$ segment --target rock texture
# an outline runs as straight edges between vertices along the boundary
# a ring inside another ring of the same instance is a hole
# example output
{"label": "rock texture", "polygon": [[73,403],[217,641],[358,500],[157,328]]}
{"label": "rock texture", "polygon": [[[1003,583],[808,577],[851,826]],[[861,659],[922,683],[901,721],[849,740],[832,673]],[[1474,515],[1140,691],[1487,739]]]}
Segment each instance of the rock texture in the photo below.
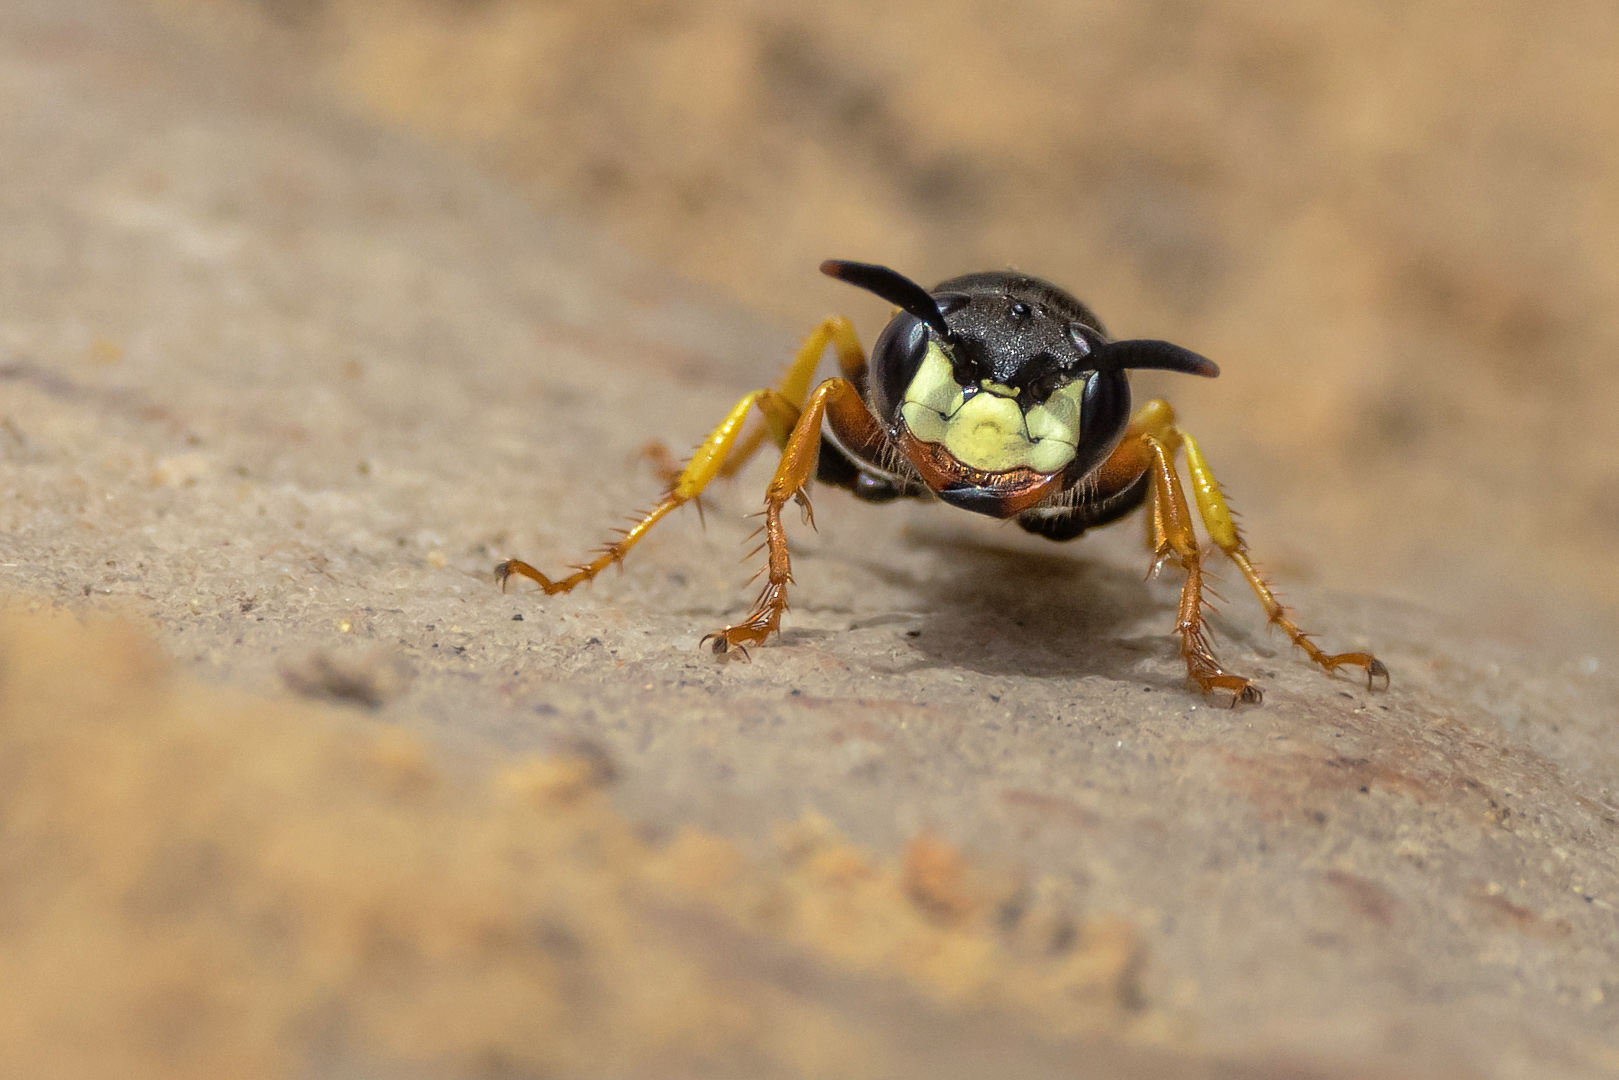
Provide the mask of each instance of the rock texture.
{"label": "rock texture", "polygon": [[[872,1074],[932,1075],[977,1061],[1026,1061],[1020,1074],[1223,1075],[1604,1076],[1619,1070],[1619,793],[1612,641],[1482,637],[1490,599],[1441,615],[1395,599],[1291,588],[1303,621],[1343,647],[1373,646],[1395,673],[1388,693],[1321,677],[1268,637],[1229,573],[1219,643],[1230,664],[1265,685],[1264,707],[1231,711],[1187,691],[1171,638],[1174,583],[1148,583],[1133,526],[1062,548],[933,507],[870,508],[823,492],[813,532],[790,524],[798,585],[787,631],[750,663],[716,663],[696,642],[749,604],[747,540],[764,466],[669,522],[594,590],[555,599],[494,586],[492,565],[515,554],[548,568],[576,558],[658,486],[637,450],[651,438],[690,443],[743,391],[774,376],[794,337],[612,249],[435,149],[330,111],[251,56],[205,56],[131,6],[76,0],[9,4],[0,15],[0,224],[0,441],[5,583],[14,603],[134,619],[196,679],[271,697],[286,729],[211,706],[185,730],[207,753],[145,754],[146,720],[69,726],[81,754],[53,744],[48,686],[7,711],[8,761],[63,777],[7,804],[9,843],[7,877],[78,896],[111,881],[96,927],[110,958],[167,956],[164,933],[243,950],[264,927],[185,914],[209,873],[157,846],[135,877],[167,897],[168,922],[133,925],[126,876],[105,873],[132,817],[201,834],[228,867],[255,835],[136,799],[79,817],[55,792],[125,775],[180,792],[205,769],[230,778],[259,740],[318,758],[288,786],[219,783],[231,815],[297,815],[285,868],[237,877],[249,901],[284,887],[304,850],[337,889],[371,883],[351,814],[396,839],[417,823],[445,838],[410,855],[461,879],[499,927],[524,926],[510,897],[564,871],[516,846],[451,859],[491,828],[512,830],[510,803],[319,809],[356,782],[351,762],[403,738],[404,776],[489,777],[536,753],[584,763],[613,801],[581,829],[628,820],[591,886],[634,893],[658,856],[688,875],[676,916],[645,903],[626,919],[677,919],[669,971],[710,970],[716,1010],[760,981],[800,997],[819,1025],[783,1051],[695,1021],[684,1061],[699,1073],[853,1074],[854,1064],[808,1054],[854,1026],[885,1047]],[[657,1062],[531,1053],[543,1029],[421,1027],[403,1040],[313,1017],[378,1014],[362,983],[321,983],[320,998],[250,996],[292,1058],[248,1057],[267,1076],[309,1060],[339,1076],[401,1062],[428,1072],[657,1070]],[[844,948],[838,922],[769,918],[771,888],[791,892],[807,851],[844,850],[804,894],[885,881],[896,936],[913,922],[972,928],[964,965],[1095,963],[1068,999],[958,981],[898,952]],[[86,677],[110,681],[63,715],[115,716],[162,663],[93,635],[76,646]],[[175,1007],[200,1025],[163,1042],[159,1016],[108,1058],[165,1075],[216,1066],[208,1012]],[[21,950],[67,948],[41,925],[52,905],[15,904],[6,994],[29,994]],[[598,1032],[639,1023],[617,961],[588,967],[607,989],[556,992],[600,1009]],[[398,982],[400,1016],[435,1015],[422,1002],[489,991],[476,979]],[[419,879],[401,874],[377,901],[409,927],[434,925]],[[1285,501],[1247,519],[1256,545],[1295,543]],[[5,659],[74,672],[24,624]],[[331,931],[330,956],[375,958],[363,919]],[[492,940],[455,933],[428,966],[447,971]],[[720,885],[702,851],[737,861],[760,892]],[[61,1033],[43,1021],[6,1029],[19,1054]],[[273,698],[287,690],[334,699],[350,718]],[[205,985],[210,1001],[272,985],[273,980]]]}

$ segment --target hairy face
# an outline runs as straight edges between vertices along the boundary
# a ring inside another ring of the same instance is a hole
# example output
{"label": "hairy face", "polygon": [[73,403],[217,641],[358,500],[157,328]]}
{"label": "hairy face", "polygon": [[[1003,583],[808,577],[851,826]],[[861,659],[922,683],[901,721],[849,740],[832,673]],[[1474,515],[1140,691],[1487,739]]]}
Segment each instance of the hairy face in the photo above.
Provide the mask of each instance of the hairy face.
{"label": "hairy face", "polygon": [[1082,399],[1086,383],[1084,378],[1073,379],[1047,394],[1043,401],[1028,400],[1030,391],[984,380],[964,386],[956,381],[954,368],[937,342],[930,341],[925,355],[901,402],[900,414],[911,433],[920,441],[942,445],[956,461],[990,473],[1025,468],[1044,475],[1062,470],[1073,458],[1080,441]]}

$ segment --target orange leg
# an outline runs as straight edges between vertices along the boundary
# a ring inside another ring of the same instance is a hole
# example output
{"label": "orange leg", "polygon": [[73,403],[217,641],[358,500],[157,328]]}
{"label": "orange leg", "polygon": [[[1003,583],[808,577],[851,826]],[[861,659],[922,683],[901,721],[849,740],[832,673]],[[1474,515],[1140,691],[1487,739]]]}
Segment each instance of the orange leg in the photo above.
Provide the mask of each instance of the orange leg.
{"label": "orange leg", "polygon": [[746,657],[746,646],[762,644],[772,632],[779,632],[781,615],[787,610],[787,587],[791,580],[790,559],[780,512],[789,500],[799,500],[809,515],[809,505],[803,489],[814,474],[820,446],[823,420],[830,420],[835,430],[870,431],[878,427],[865,406],[855,385],[845,378],[829,378],[813,391],[785,446],[781,461],[766,491],[763,530],[768,554],[766,583],[745,621],[704,636],[718,655],[740,648]]}
{"label": "orange leg", "polygon": [[[554,580],[522,560],[512,559],[498,565],[494,571],[503,589],[511,577],[520,576],[535,581],[548,596],[567,592],[599,575],[608,566],[621,563],[630,549],[663,517],[686,502],[696,499],[715,476],[731,476],[757,451],[767,433],[784,448],[803,408],[815,370],[828,343],[834,346],[841,370],[858,385],[865,383],[866,357],[849,320],[838,315],[824,320],[803,342],[778,387],[753,392],[742,399],[700,445],[683,468],[676,469],[672,455],[657,441],[641,448],[668,485],[662,499],[651,509],[631,519],[631,528],[616,530],[618,538],[598,549],[590,561],[570,567],[571,573]],[[765,423],[743,435],[743,424],[754,407],[762,414]]]}

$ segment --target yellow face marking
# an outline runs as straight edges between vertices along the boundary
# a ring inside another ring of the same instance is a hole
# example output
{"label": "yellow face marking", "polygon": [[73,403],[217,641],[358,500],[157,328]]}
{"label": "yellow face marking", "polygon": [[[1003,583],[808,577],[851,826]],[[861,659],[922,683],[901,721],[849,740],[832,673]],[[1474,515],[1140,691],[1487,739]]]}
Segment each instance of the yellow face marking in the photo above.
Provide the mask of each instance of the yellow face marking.
{"label": "yellow face marking", "polygon": [[1080,410],[1085,385],[1083,381],[1075,381],[1064,386],[1051,394],[1042,404],[1030,409],[1026,415],[1026,422],[1030,437],[1034,439],[1052,439],[1076,444],[1080,430]]}
{"label": "yellow face marking", "polygon": [[930,342],[928,350],[906,393],[900,412],[912,432],[921,441],[943,443],[945,418],[958,412],[964,401],[963,388],[954,381],[952,367],[937,343]]}
{"label": "yellow face marking", "polygon": [[943,445],[959,462],[983,471],[999,472],[1022,467],[1041,473],[1057,472],[1073,458],[1080,433],[1080,405],[1085,383],[1078,380],[1055,391],[1045,402],[1024,412],[1016,400],[1017,390],[986,382],[980,386],[983,391],[967,399],[963,387],[954,381],[952,365],[937,343],[930,342],[927,354],[907,390],[900,412],[912,434],[921,441]]}
{"label": "yellow face marking", "polygon": [[947,418],[944,446],[959,461],[984,471],[1004,471],[1022,466],[1033,447],[1025,435],[1022,412],[1014,401],[988,393],[981,393],[968,400],[953,417]]}

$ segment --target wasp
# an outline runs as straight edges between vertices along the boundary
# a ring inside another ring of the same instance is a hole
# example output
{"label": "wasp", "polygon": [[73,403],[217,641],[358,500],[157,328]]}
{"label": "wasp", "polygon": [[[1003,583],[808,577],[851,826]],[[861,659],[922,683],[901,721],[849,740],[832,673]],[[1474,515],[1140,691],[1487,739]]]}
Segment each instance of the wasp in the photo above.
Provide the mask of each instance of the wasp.
{"label": "wasp", "polygon": [[[1063,289],[1038,278],[1006,270],[952,277],[929,290],[886,266],[829,259],[820,271],[883,298],[898,309],[876,339],[870,363],[848,319],[828,317],[807,337],[779,385],[745,394],[681,467],[665,464],[667,487],[660,501],[568,575],[553,579],[515,558],[494,571],[503,588],[513,575],[531,579],[548,595],[567,592],[621,561],[660,519],[701,494],[714,477],[734,474],[769,438],[781,449],[781,459],[766,491],[762,525],[766,583],[746,618],[702,638],[719,655],[761,644],[780,627],[792,578],[782,509],[796,501],[814,524],[806,489],[812,478],[875,504],[903,498],[929,499],[1017,524],[1029,532],[1060,542],[1119,519],[1143,506],[1153,574],[1169,561],[1185,572],[1175,627],[1189,679],[1204,693],[1229,692],[1231,705],[1260,703],[1263,694],[1251,680],[1222,668],[1209,640],[1204,593],[1204,561],[1177,462],[1183,450],[1193,498],[1208,538],[1237,566],[1273,624],[1326,673],[1349,666],[1388,684],[1387,666],[1367,652],[1326,653],[1299,627],[1255,565],[1204,453],[1164,399],[1149,400],[1133,412],[1127,371],[1154,369],[1215,378],[1218,366],[1199,354],[1160,340],[1113,340],[1090,308]],[[810,388],[820,357],[830,343],[842,372]],[[755,410],[764,421],[744,431]]]}

